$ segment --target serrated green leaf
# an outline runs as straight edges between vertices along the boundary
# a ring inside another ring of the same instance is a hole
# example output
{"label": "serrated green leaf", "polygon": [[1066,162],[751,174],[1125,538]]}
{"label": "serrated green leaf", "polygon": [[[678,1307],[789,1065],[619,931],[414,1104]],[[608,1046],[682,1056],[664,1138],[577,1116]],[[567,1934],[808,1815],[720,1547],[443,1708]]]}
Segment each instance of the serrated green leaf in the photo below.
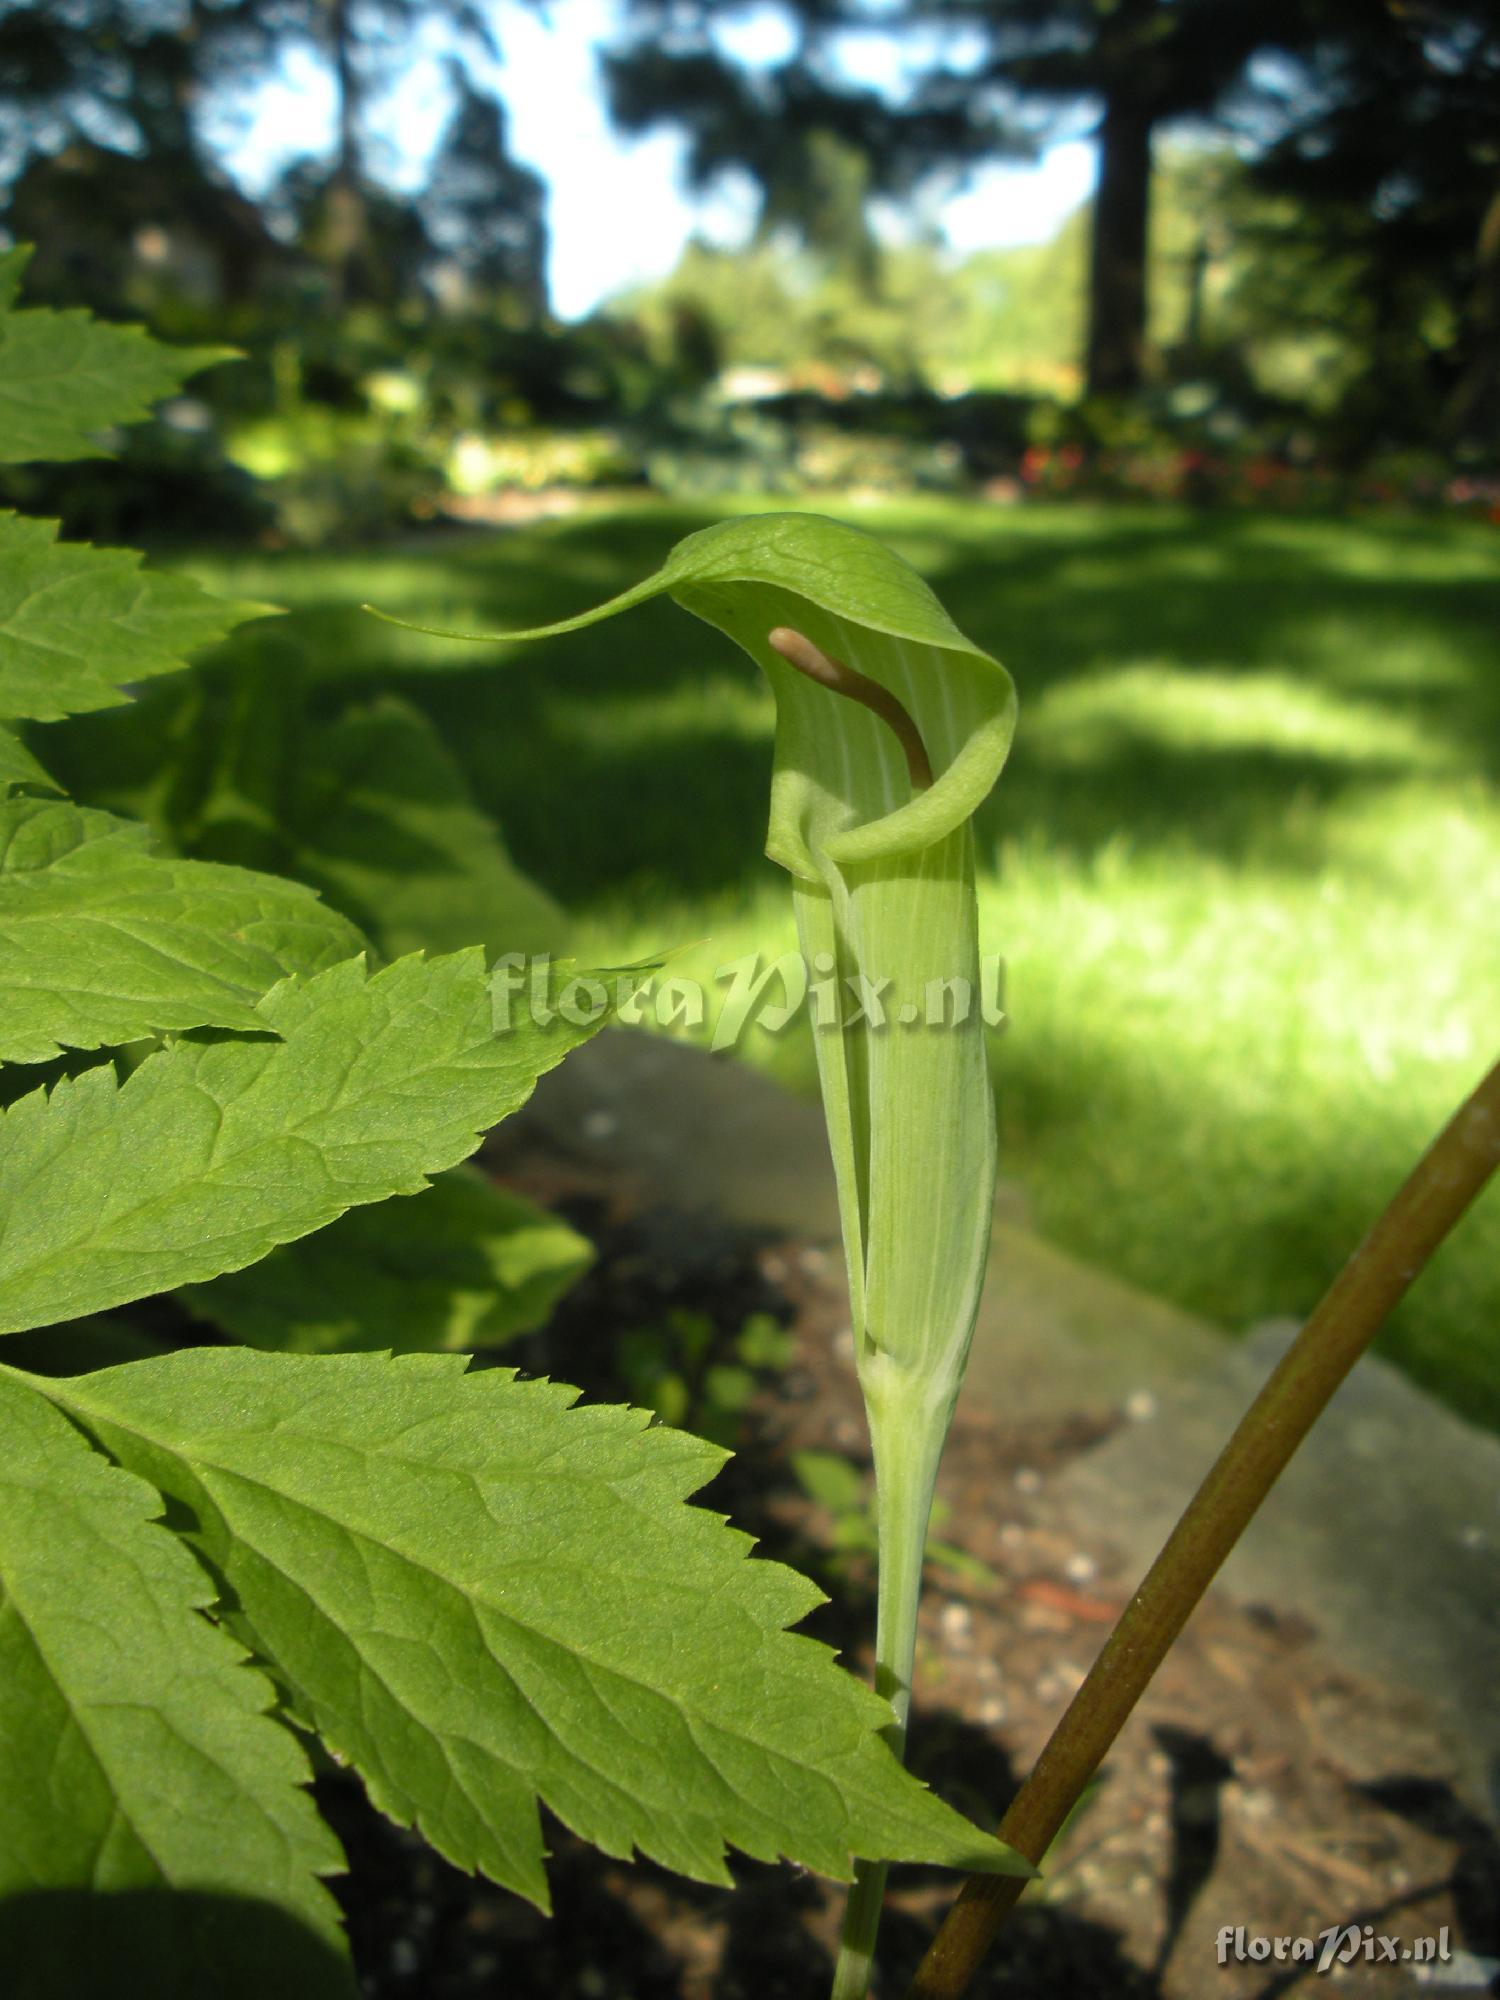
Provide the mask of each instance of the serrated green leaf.
{"label": "serrated green leaf", "polygon": [[157,854],[147,828],[65,802],[18,798],[0,802],[0,1061],[28,1063],[48,1060],[65,1048],[117,1046],[158,1033],[208,1026],[264,1033],[256,1002],[289,973],[315,973],[362,950],[363,941],[351,925],[303,885],[249,871]]}
{"label": "serrated green leaf", "polygon": [[[351,1991],[334,1901],[316,1878],[342,1867],[342,1855],[305,1791],[309,1764],[291,1732],[268,1716],[273,1689],[229,1634],[200,1615],[215,1593],[182,1543],[156,1523],[162,1501],[148,1484],[102,1459],[71,1424],[22,1377],[0,1369],[0,1900],[44,1891],[86,1890],[112,1898],[154,1889],[243,1902],[240,1922],[175,1920],[169,1904],[134,1934],[136,1950],[153,1954],[153,1993],[298,1993],[315,2000]],[[307,1935],[316,1982],[256,1939],[274,1910]],[[42,1943],[61,1968],[90,1962],[90,1941],[53,1936]],[[110,1984],[55,1983],[55,1994],[116,1991]],[[6,1992],[36,1968],[8,1959]]]}
{"label": "serrated green leaf", "polygon": [[113,1452],[192,1510],[205,1551],[234,1594],[245,1629],[331,1749],[355,1763],[381,1810],[417,1826],[448,1857],[546,1905],[537,1797],[609,1854],[643,1853],[696,1879],[725,1882],[724,1843],[765,1860],[784,1855],[841,1878],[859,1854],[1028,1870],[904,1774],[878,1733],[891,1721],[887,1705],[835,1667],[828,1649],[784,1630],[820,1600],[814,1586],[777,1564],[746,1560],[752,1543],[710,1512],[682,1505],[723,1463],[719,1450],[621,1407],[570,1407],[577,1391],[495,1369],[466,1374],[460,1357],[296,1357],[198,1349],[41,1387]]}
{"label": "serrated green leaf", "polygon": [[[50,720],[121,704],[129,699],[125,684],[180,670],[192,652],[216,644],[246,619],[269,615],[274,607],[215,598],[190,578],[143,569],[139,552],[57,542],[58,524],[0,512],[0,717]],[[5,390],[4,351],[0,346],[0,400]]]}
{"label": "serrated green leaf", "polygon": [[296,876],[318,888],[392,959],[417,948],[436,953],[480,942],[490,955],[566,951],[567,917],[515,864],[494,821],[475,804],[461,770],[429,719],[412,704],[389,694],[324,721],[311,711],[297,636],[280,621],[253,628],[237,640],[231,670],[216,674],[205,695],[200,678],[159,687],[129,711],[75,721],[64,734],[60,765],[69,790],[154,821],[183,852]]}
{"label": "serrated green leaf", "polygon": [[[112,427],[137,423],[149,415],[153,404],[176,391],[186,379],[206,367],[235,356],[237,350],[221,347],[167,347],[138,327],[100,323],[83,309],[29,309],[0,315],[0,462],[61,461],[104,455],[98,434]],[[13,266],[6,271],[11,297],[19,271]]]}
{"label": "serrated green leaf", "polygon": [[108,1064],[17,1100],[0,1118],[0,1333],[55,1322],[242,1268],[278,1244],[312,1233],[352,1206],[412,1192],[474,1150],[480,1133],[525,1102],[537,1077],[595,1030],[557,1018],[545,1029],[526,1020],[497,1033],[482,953],[477,949],[430,962],[414,956],[370,977],[362,960],[347,961],[307,981],[288,980],[269,992],[255,1011],[272,1041],[179,1042],[146,1058],[122,1086]]}
{"label": "serrated green leaf", "polygon": [[0,725],[0,795],[22,785],[31,785],[59,794],[63,789],[46,771],[11,729]]}
{"label": "serrated green leaf", "polygon": [[181,1294],[190,1310],[250,1346],[289,1352],[453,1350],[496,1345],[544,1323],[557,1299],[593,1259],[590,1243],[557,1218],[473,1170],[461,1168],[441,1175],[419,1195],[351,1211],[327,1228],[278,1250],[253,1265]]}

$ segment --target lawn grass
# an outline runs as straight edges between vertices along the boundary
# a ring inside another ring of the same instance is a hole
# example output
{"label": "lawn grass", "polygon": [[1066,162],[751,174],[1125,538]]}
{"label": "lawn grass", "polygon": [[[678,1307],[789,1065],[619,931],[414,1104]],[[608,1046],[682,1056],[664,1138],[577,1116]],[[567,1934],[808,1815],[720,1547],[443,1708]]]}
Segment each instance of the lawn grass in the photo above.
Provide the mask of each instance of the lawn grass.
{"label": "lawn grass", "polygon": [[[926,499],[844,510],[911,558],[971,635],[1007,662],[1021,690],[1022,722],[1010,766],[978,822],[984,943],[1006,955],[1009,1026],[995,1048],[1003,1171],[1023,1185],[1039,1228],[1059,1243],[1237,1331],[1267,1315],[1304,1313],[1421,1147],[1495,1053],[1500,1003],[1500,535],[1479,525],[1400,520],[1337,521],[1075,506],[1014,509]],[[746,503],[715,509],[635,503],[498,535],[439,539],[387,552],[196,560],[215,585],[293,606],[328,701],[395,686],[430,714],[522,863],[576,915],[578,955],[611,962],[699,938],[678,969],[704,976],[748,951],[791,948],[785,880],[762,856],[773,709],[752,668],[717,634],[661,602],[616,623],[522,650],[466,649],[362,620],[349,607],[366,597],[407,618],[492,628],[568,614],[644,575],[678,536]],[[1500,1427],[1500,1188],[1491,1188],[1382,1338],[1385,1352],[1460,1410]],[[799,1029],[747,1038],[744,1054],[809,1088],[812,1050]]]}

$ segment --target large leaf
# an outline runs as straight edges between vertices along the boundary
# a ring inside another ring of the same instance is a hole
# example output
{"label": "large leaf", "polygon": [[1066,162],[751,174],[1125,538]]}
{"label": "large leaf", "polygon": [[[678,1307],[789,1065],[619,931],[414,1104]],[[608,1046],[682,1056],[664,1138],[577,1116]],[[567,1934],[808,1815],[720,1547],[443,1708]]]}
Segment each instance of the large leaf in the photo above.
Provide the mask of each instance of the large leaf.
{"label": "large leaf", "polygon": [[[273,607],[214,598],[191,579],[144,569],[139,553],[57,542],[57,524],[0,513],[0,717],[53,720],[126,702],[125,685],[181,669],[192,652],[214,644],[245,619],[267,615]],[[0,431],[4,424],[5,350],[0,343]]]}
{"label": "large leaf", "polygon": [[325,721],[313,712],[300,638],[285,621],[263,622],[237,638],[231,670],[158,687],[129,711],[79,719],[63,734],[59,770],[69,789],[152,821],[182,852],[297,876],[317,887],[391,958],[415,949],[439,952],[479,942],[493,955],[566,951],[568,921],[556,904],[517,869],[493,820],[475,804],[460,768],[429,719],[410,703],[389,694]]}
{"label": "large leaf", "polygon": [[[101,455],[100,432],[145,419],[154,403],[177,390],[188,377],[219,361],[233,357],[235,350],[221,347],[179,348],[163,346],[138,327],[99,323],[83,309],[0,312],[0,462],[61,461]],[[0,302],[13,296],[19,265],[6,266]]]}
{"label": "large leaf", "polygon": [[[308,1760],[290,1732],[267,1715],[273,1689],[229,1634],[200,1615],[214,1595],[206,1575],[179,1540],[155,1523],[162,1501],[144,1481],[108,1463],[25,1379],[0,1369],[0,1939],[6,1943],[5,1993],[100,1994],[124,1989],[170,1995],[290,1993],[316,2000],[351,1991],[333,1900],[316,1878],[343,1865],[338,1846],[307,1797]],[[135,1913],[125,1937],[150,1970],[101,1957],[96,1928],[124,1905]],[[15,1898],[34,1899],[25,1956],[16,1951]],[[88,1908],[46,1898],[68,1890],[94,1892]],[[144,1892],[173,1890],[171,1902]],[[284,1948],[300,1932],[302,1951]]]}
{"label": "large leaf", "polygon": [[413,956],[370,978],[362,960],[347,961],[305,982],[285,981],[261,1000],[255,1014],[273,1040],[177,1043],[145,1059],[122,1086],[108,1064],[21,1098],[0,1117],[0,1333],[55,1322],[241,1268],[274,1247],[320,1228],[350,1207],[421,1189],[428,1177],[472,1153],[481,1132],[525,1102],[537,1077],[592,1031],[557,1018],[545,1029],[525,1020],[496,1033],[482,954],[477,948],[432,962]]}
{"label": "large leaf", "polygon": [[591,1245],[565,1223],[469,1168],[440,1175],[429,1189],[413,1197],[351,1211],[329,1227],[280,1249],[248,1267],[182,1294],[191,1310],[251,1346],[294,1352],[447,1350],[495,1345],[543,1323],[558,1297],[592,1260]]}
{"label": "large leaf", "polygon": [[886,1705],[836,1669],[828,1649],[784,1630],[819,1601],[815,1588],[786,1569],[748,1558],[751,1542],[714,1515],[682,1504],[723,1462],[719,1450],[621,1407],[571,1407],[576,1391],[494,1369],[468,1374],[460,1357],[296,1357],[198,1349],[41,1387],[119,1458],[190,1509],[205,1551],[233,1594],[244,1628],[328,1745],[357,1766],[381,1809],[418,1827],[448,1857],[546,1905],[537,1796],[579,1833],[615,1855],[639,1851],[697,1879],[725,1882],[724,1843],[766,1860],[781,1854],[842,1878],[856,1855],[900,1856],[965,1866],[1007,1866],[1007,1853],[904,1775],[878,1733],[891,1719]]}
{"label": "large leaf", "polygon": [[146,828],[64,802],[19,798],[0,802],[0,1061],[38,1062],[67,1049],[119,1045],[160,1032],[206,1026],[265,1032],[255,1003],[288,973],[315,973],[360,951],[363,941],[353,927],[302,885],[248,871],[159,855]]}

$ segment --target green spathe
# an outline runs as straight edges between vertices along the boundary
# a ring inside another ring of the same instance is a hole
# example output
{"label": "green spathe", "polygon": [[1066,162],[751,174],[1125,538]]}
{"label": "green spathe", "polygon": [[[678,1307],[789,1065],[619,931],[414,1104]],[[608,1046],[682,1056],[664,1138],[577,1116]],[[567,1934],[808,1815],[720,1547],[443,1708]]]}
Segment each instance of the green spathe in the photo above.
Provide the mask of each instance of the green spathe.
{"label": "green spathe", "polygon": [[[859,529],[818,516],[784,513],[729,522],[684,539],[655,574],[595,610],[530,631],[454,637],[524,640],[575,630],[664,593],[735,640],[768,675],[778,708],[767,853],[792,874],[799,936],[813,975],[833,974],[846,1018],[838,1032],[816,1034],[817,1060],[839,1190],[857,1355],[877,1470],[881,1560],[877,1681],[895,1709],[898,1745],[908,1709],[923,1549],[936,1471],[966,1361],[989,1248],[995,1166],[994,1119],[982,1020],[971,816],[998,778],[1015,728],[1016,700],[1009,674],[960,632],[926,584],[904,561]],[[768,639],[786,627],[893,694],[915,724],[934,774],[931,787],[915,791],[902,743],[879,716],[800,673]],[[843,1997],[864,1992],[882,1883],[878,1870],[857,1885],[835,1990]],[[887,989],[899,1012],[881,1021]]]}
{"label": "green spathe", "polygon": [[[921,1022],[875,1029],[865,1019],[817,1042],[838,1178],[866,1390],[888,1399],[891,1369],[919,1376],[923,1403],[951,1401],[969,1336],[988,1237],[994,1123],[977,1002],[979,975],[970,818],[1002,769],[1015,725],[1015,691],[1006,670],[963,635],[915,570],[863,530],[819,516],[787,513],[728,522],[684,539],[655,574],[596,609],[541,627],[505,634],[451,634],[495,644],[572,632],[663,593],[733,637],[767,673],[777,701],[776,751],[767,852],[794,875],[799,928],[809,960],[827,952],[840,978],[899,981],[900,994],[922,1006]],[[809,682],[769,646],[768,632],[789,625],[891,691],[912,715],[936,773],[931,789],[913,794],[899,743],[873,714]],[[966,981],[972,1004],[963,1023],[929,1030],[925,1002],[946,981]]]}

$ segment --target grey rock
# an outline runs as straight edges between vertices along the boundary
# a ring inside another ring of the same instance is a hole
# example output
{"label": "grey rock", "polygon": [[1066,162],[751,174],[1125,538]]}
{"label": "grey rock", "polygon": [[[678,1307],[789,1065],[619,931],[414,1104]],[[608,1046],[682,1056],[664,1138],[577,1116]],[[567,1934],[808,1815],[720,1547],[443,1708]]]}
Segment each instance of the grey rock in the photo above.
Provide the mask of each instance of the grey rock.
{"label": "grey rock", "polygon": [[[1487,1773],[1500,1755],[1500,1439],[1465,1423],[1375,1356],[1358,1362],[1229,1558],[1220,1579],[1233,1595],[1305,1615],[1350,1666],[1417,1692],[1448,1723],[1477,1803],[1485,1797]],[[1244,1411],[1298,1330],[1295,1321],[1265,1322],[1195,1375],[1159,1382],[1156,1413],[1069,1464],[1055,1490],[1081,1527],[1122,1549],[1131,1568],[1143,1573]]]}
{"label": "grey rock", "polygon": [[[1378,1359],[1366,1356],[1336,1397],[1227,1564],[1222,1581],[1235,1595],[1304,1614],[1351,1666],[1417,1691],[1450,1724],[1473,1798],[1482,1798],[1485,1767],[1500,1757],[1500,1439],[1466,1425]],[[1141,1573],[1296,1329],[1287,1321],[1264,1325],[1236,1344],[1223,1331],[1073,1259],[1029,1233],[1016,1190],[1000,1188],[990,1269],[963,1396],[1013,1423],[1087,1411],[1126,1418],[1107,1443],[1073,1461],[1057,1482],[1082,1544],[1111,1544]],[[540,1144],[584,1168],[633,1183],[644,1200],[718,1212],[745,1225],[835,1244],[839,1217],[821,1111],[740,1062],[656,1035],[609,1029],[541,1081],[530,1104],[495,1134],[495,1150]]]}

